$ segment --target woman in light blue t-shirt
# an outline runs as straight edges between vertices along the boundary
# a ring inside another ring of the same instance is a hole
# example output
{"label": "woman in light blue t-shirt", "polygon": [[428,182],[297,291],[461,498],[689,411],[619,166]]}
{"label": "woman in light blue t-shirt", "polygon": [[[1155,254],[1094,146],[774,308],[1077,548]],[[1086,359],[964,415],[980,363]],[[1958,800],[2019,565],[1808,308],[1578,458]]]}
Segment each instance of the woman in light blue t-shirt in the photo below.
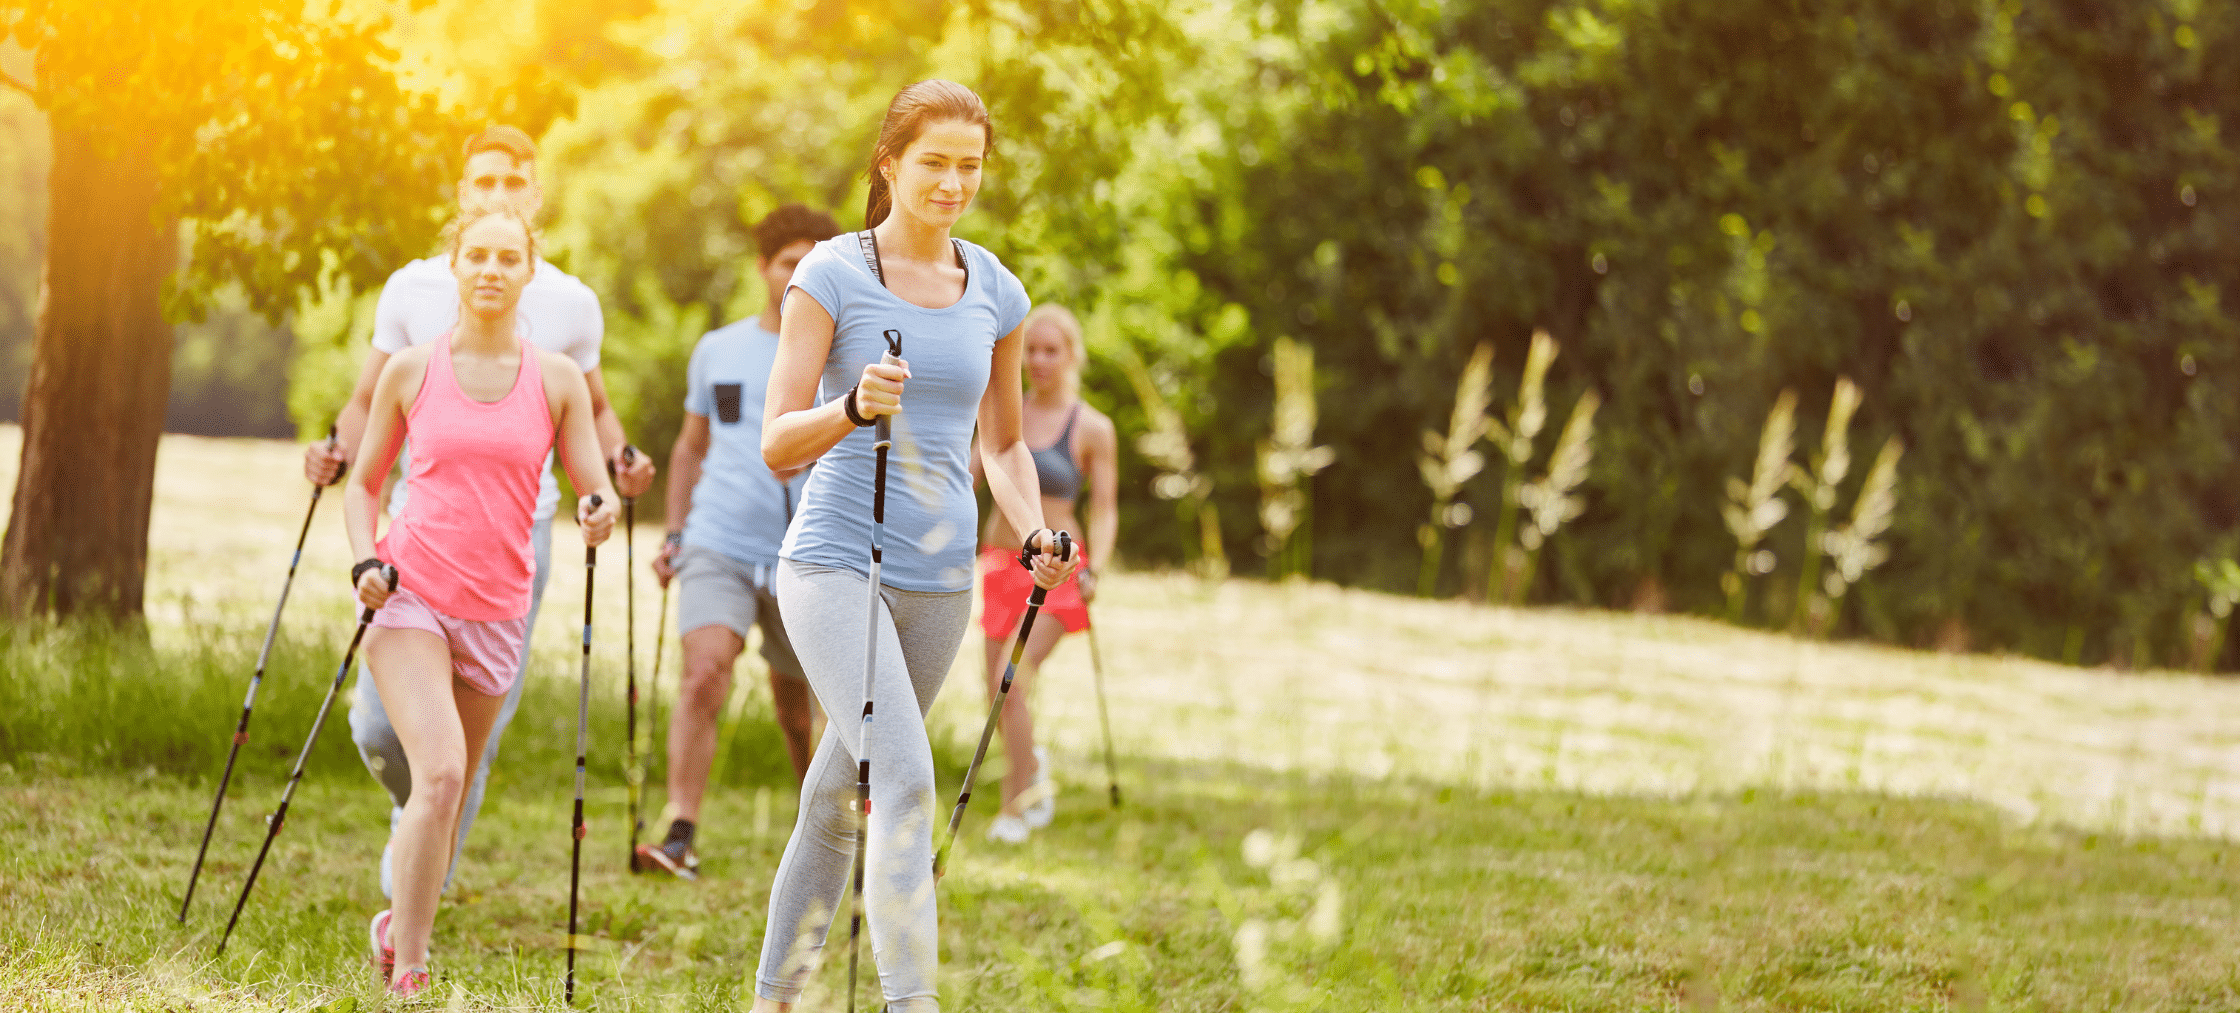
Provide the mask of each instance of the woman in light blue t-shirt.
{"label": "woman in light blue t-shirt", "polygon": [[[874,770],[865,892],[873,949],[888,1010],[936,1011],[937,923],[930,863],[936,810],[930,745],[923,722],[966,632],[974,570],[976,509],[968,463],[976,424],[995,505],[1035,551],[1036,583],[1052,588],[1071,575],[1075,564],[1055,558],[1056,534],[1046,530],[1032,452],[1022,439],[1021,326],[1030,304],[1022,285],[990,252],[949,235],[976,195],[993,133],[983,103],[964,86],[936,79],[905,88],[889,106],[873,157],[867,230],[820,242],[795,270],[782,310],[779,348],[768,389],[762,444],[766,464],[780,472],[817,462],[780,552],[776,587],[785,628],[831,721],[804,780],[797,824],[775,877],[756,988],[758,1011],[787,1011],[800,997],[836,913],[846,902],[854,851],[856,759],[868,756]],[[838,718],[861,713],[874,461],[870,421],[893,415],[872,721],[867,742],[862,722]],[[901,362],[881,362],[889,328],[904,335]]]}

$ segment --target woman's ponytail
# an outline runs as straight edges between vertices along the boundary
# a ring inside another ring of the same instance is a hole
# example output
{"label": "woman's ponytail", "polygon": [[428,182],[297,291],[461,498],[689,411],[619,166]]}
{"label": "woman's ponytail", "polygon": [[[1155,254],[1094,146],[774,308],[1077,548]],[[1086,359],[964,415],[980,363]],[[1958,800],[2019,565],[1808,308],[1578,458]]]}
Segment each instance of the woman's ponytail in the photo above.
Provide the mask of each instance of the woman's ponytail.
{"label": "woman's ponytail", "polygon": [[891,188],[878,163],[884,160],[883,156],[875,156],[871,172],[870,187],[866,208],[865,225],[867,229],[875,227],[891,213],[892,207]]}

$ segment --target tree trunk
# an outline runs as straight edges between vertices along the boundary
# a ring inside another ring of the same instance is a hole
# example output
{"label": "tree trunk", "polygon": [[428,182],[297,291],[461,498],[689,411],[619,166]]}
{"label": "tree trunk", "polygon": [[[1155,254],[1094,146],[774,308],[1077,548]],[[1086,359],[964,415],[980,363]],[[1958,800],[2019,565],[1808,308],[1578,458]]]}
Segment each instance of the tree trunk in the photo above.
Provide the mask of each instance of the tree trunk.
{"label": "tree trunk", "polygon": [[159,178],[153,148],[145,140],[104,137],[100,129],[70,128],[54,122],[47,251],[42,274],[33,363],[23,405],[22,457],[9,524],[0,549],[0,613],[12,618],[94,616],[125,623],[138,617],[142,609],[155,454],[165,415],[173,336],[161,308],[162,283],[174,265],[178,243],[175,224],[157,217]]}

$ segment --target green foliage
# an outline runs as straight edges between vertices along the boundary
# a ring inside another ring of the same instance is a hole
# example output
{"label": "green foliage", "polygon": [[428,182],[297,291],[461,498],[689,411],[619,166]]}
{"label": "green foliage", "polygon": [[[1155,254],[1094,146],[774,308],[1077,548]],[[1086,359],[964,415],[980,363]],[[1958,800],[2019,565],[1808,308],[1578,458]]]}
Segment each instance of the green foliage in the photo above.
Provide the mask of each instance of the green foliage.
{"label": "green foliage", "polygon": [[[852,226],[870,137],[885,99],[910,79],[951,75],[987,95],[999,128],[989,187],[962,231],[1006,257],[1038,300],[1073,304],[1090,332],[1086,394],[1120,426],[1124,551],[1140,563],[1185,562],[1225,544],[1263,555],[1258,450],[1278,415],[1272,380],[1280,338],[1312,347],[1319,390],[1316,438],[1337,455],[1313,483],[1298,537],[1313,576],[1380,588],[1466,586],[1493,560],[1442,549],[1494,541],[1514,469],[1487,468],[1444,493],[1418,482],[1419,434],[1440,421],[1474,347],[1522,364],[1535,328],[1565,347],[1546,377],[1546,402],[1600,397],[1582,513],[1549,538],[1526,597],[1722,611],[1736,548],[1719,511],[1727,477],[1746,469],[1779,391],[1797,391],[1796,438],[1825,447],[1837,377],[1857,381],[1859,444],[1907,448],[1887,495],[1886,564],[1862,568],[1831,631],[1919,643],[1952,631],[1978,644],[2082,661],[2150,662],[2189,654],[2199,602],[2189,567],[2240,525],[2231,441],[2240,403],[2222,378],[2240,368],[2232,263],[2240,263],[2239,96],[2213,70],[2240,64],[2240,17],[2218,5],[1795,4],[1480,0],[1440,5],[1349,0],[1234,6],[1197,2],[869,7],[839,2],[750,10],[699,0],[572,13],[549,0],[513,11],[503,59],[462,61],[474,16],[461,6],[408,16],[414,45],[436,36],[449,98],[545,132],[554,256],[598,290],[609,312],[608,383],[637,443],[661,454],[677,428],[683,357],[698,331],[759,309],[746,225],[785,200],[827,207]],[[225,252],[253,233],[307,251],[344,232],[376,237],[329,265],[363,282],[415,253],[446,176],[391,149],[338,178],[325,158],[290,183],[262,170],[245,178],[278,213],[198,231],[197,263],[250,278],[259,308],[319,265],[246,266]],[[1816,571],[1835,515],[1811,508],[1805,523],[1774,526],[1758,547],[1779,561],[1741,617],[1782,623],[1829,584]],[[315,429],[356,363],[329,340],[296,351],[298,423]],[[286,123],[227,126],[186,164],[205,168],[291,144]],[[1179,428],[1195,499],[1161,498],[1163,423],[1128,371],[1133,361]],[[423,128],[313,101],[305,115],[344,141]],[[372,176],[426,203],[381,219],[361,199]],[[352,28],[290,29],[349,58],[371,57]],[[1867,478],[1854,467],[1797,505],[1860,495]],[[1416,539],[1435,506],[1441,523],[1467,511],[1475,530],[1440,528],[1438,553]],[[357,72],[343,68],[286,84],[308,96]],[[63,7],[41,2],[10,24],[51,27]],[[202,84],[164,102],[203,109],[220,86]],[[195,169],[216,201],[246,185]],[[303,216],[314,189],[346,213]],[[363,321],[320,334],[362,336]]]}
{"label": "green foliage", "polygon": [[[1527,333],[1544,326],[1566,346],[1550,392],[1595,388],[1604,398],[1586,513],[1554,542],[1565,561],[1531,590],[1621,605],[1645,585],[1686,610],[1718,609],[1732,548],[1717,511],[1725,477],[1747,460],[1776,391],[1823,405],[1840,374],[1861,387],[1863,439],[1901,438],[1908,450],[1883,567],[1873,573],[1837,630],[1914,641],[1956,624],[1979,642],[2083,661],[2167,658],[2183,636],[2191,560],[2240,519],[2230,480],[2240,402],[2218,378],[2240,367],[2230,266],[2239,256],[2240,162],[2230,134],[2240,101],[2209,69],[2240,61],[2240,21],[2227,8],[2000,4],[1613,4],[1504,0],[1417,6],[1337,1],[1247,12],[1253,43],[1190,85],[1256,96],[1227,110],[1186,194],[1160,203],[1164,229],[1195,241],[1172,246],[1167,271],[1250,320],[1244,349],[1203,348],[1200,387],[1227,410],[1221,428],[1257,429],[1253,362],[1277,333],[1314,343],[1319,370],[1350,396],[1325,404],[1320,430],[1341,456],[1316,489],[1317,575],[1380,587],[1414,584],[1410,538],[1431,497],[1408,477],[1416,439],[1479,340],[1517,363]],[[1231,505],[1238,496],[1221,477],[1250,454],[1214,435],[1199,456]],[[1804,558],[1801,524],[1771,535],[1777,558]],[[1459,501],[1497,503],[1499,476],[1485,475]],[[1766,600],[1792,603],[1793,568],[1777,574]]]}
{"label": "green foliage", "polygon": [[34,55],[35,80],[24,85],[58,131],[86,132],[112,146],[129,137],[154,143],[160,167],[164,212],[192,223],[190,256],[169,289],[169,310],[175,317],[200,318],[227,284],[240,283],[250,306],[275,320],[332,276],[371,286],[434,233],[433,201],[455,125],[439,112],[431,95],[408,93],[394,77],[394,52],[381,39],[384,23],[341,17],[339,2],[321,15],[296,7],[219,0],[189,0],[159,6],[68,0],[30,0],[0,12],[0,34]]}

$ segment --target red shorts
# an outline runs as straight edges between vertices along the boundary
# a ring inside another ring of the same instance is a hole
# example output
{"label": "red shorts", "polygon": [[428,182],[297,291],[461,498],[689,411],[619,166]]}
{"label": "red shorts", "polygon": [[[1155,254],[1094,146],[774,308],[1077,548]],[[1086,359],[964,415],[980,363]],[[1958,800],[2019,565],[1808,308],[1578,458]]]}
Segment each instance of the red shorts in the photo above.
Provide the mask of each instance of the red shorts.
{"label": "red shorts", "polygon": [[[1017,550],[983,546],[979,555],[983,594],[982,629],[987,638],[993,640],[1009,639],[1021,624],[1028,606],[1028,599],[1035,586],[1032,571],[1018,565]],[[1081,598],[1076,576],[1049,590],[1038,616],[1038,624],[1056,618],[1068,633],[1084,631],[1089,625],[1087,606]],[[1078,558],[1086,562],[1084,551]]]}

